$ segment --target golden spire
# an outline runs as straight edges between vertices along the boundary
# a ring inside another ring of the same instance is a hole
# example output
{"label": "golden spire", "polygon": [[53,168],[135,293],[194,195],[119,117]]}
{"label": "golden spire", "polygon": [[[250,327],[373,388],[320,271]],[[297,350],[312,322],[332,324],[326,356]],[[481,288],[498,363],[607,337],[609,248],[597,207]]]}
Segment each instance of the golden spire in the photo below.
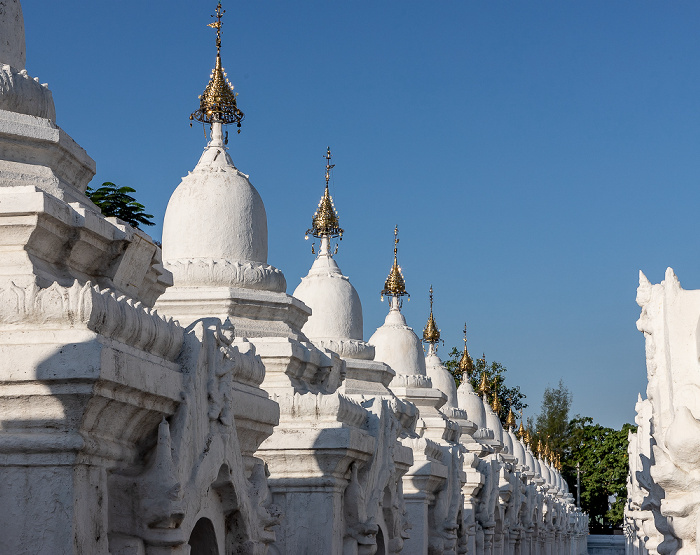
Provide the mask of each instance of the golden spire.
{"label": "golden spire", "polygon": [[520,425],[517,431],[517,434],[520,439],[523,439],[525,435],[525,430],[522,419],[522,415]]}
{"label": "golden spire", "polygon": [[210,76],[210,80],[202,95],[199,96],[201,107],[190,115],[190,119],[209,124],[216,123],[227,124],[236,123],[239,133],[244,114],[237,106],[236,99],[237,93],[234,93],[234,87],[226,77],[226,74],[221,62],[221,41],[222,17],[225,12],[219,2],[213,16],[218,20],[207,25],[217,30],[216,44],[217,50],[216,65]]}
{"label": "golden spire", "polygon": [[534,438],[532,442],[531,447],[533,454],[537,457],[539,454],[540,446],[538,438]]}
{"label": "golden spire", "polygon": [[485,370],[482,374],[481,381],[478,390],[481,395],[484,396],[489,392],[489,388],[487,378]]}
{"label": "golden spire", "polygon": [[499,399],[498,398],[498,388],[497,381],[498,380],[494,379],[494,398],[491,407],[495,414],[498,415],[501,409],[501,404]]}
{"label": "golden spire", "polygon": [[436,324],[433,314],[433,289],[431,284],[430,291],[430,314],[426,325],[423,331],[423,341],[433,344],[437,343],[440,339],[440,332]]}
{"label": "golden spire", "polygon": [[507,429],[514,429],[516,425],[516,420],[511,407],[509,411],[506,421],[506,425]]}
{"label": "golden spire", "polygon": [[526,446],[530,447],[531,445],[532,440],[532,436],[530,431],[528,427],[524,432],[523,436],[524,440]]}
{"label": "golden spire", "polygon": [[339,227],[339,221],[337,212],[334,207],[333,200],[329,192],[330,171],[335,165],[330,163],[332,155],[328,146],[325,158],[326,159],[325,174],[326,183],[324,195],[319,202],[318,207],[312,219],[312,227],[306,231],[306,240],[310,234],[318,238],[328,237],[329,238],[340,237],[341,241],[344,230]]}
{"label": "golden spire", "polygon": [[468,353],[467,346],[467,327],[465,322],[464,329],[464,348],[463,353],[458,366],[461,375],[463,380],[471,378],[471,376],[474,371],[474,365],[472,360]]}
{"label": "golden spire", "polygon": [[394,262],[385,283],[384,289],[381,291],[382,301],[385,295],[399,298],[402,296],[408,296],[410,301],[410,296],[406,290],[405,285],[405,281],[400,267],[397,261],[397,247],[399,242],[398,233],[398,226],[396,226],[394,233],[395,237],[394,254]]}

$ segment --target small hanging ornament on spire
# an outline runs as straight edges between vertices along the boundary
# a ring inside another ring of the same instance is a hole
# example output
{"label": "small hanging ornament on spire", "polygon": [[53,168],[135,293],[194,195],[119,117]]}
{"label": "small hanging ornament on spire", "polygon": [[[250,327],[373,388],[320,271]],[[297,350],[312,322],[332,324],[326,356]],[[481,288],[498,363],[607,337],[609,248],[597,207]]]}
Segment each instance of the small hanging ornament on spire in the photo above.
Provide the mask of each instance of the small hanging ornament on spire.
{"label": "small hanging ornament on spire", "polygon": [[210,80],[203,93],[199,96],[200,107],[190,115],[190,121],[195,120],[207,124],[219,123],[223,125],[236,124],[240,134],[241,123],[245,117],[243,112],[237,107],[236,96],[233,86],[228,79],[221,62],[221,33],[223,24],[222,17],[226,12],[222,8],[220,1],[216,8],[216,12],[210,17],[215,17],[216,21],[206,25],[217,30],[216,41],[217,54],[215,67],[210,76]]}
{"label": "small hanging ornament on spire", "polygon": [[394,234],[395,238],[394,243],[394,261],[389,274],[385,282],[384,288],[381,292],[381,300],[383,301],[385,295],[399,300],[403,296],[407,296],[410,301],[410,296],[406,290],[404,278],[400,266],[398,265],[397,256],[399,240],[398,235],[398,226],[395,226]]}

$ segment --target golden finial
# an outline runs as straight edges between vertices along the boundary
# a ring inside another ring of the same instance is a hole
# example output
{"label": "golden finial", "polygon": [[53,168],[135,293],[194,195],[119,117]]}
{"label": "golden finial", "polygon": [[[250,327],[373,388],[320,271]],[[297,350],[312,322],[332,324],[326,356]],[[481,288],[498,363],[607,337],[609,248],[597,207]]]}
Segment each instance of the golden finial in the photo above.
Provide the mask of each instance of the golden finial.
{"label": "golden finial", "polygon": [[336,166],[330,163],[332,155],[329,147],[327,147],[325,173],[325,177],[326,183],[324,195],[319,202],[318,207],[312,219],[312,227],[306,231],[306,240],[310,234],[318,238],[326,237],[331,238],[338,237],[342,240],[344,230],[339,227],[339,221],[337,212],[334,207],[333,200],[329,192],[330,170]]}
{"label": "golden finial", "polygon": [[482,396],[486,396],[489,391],[489,387],[486,372],[484,371],[483,370],[481,379],[478,390],[479,392]]}
{"label": "golden finial", "polygon": [[397,261],[397,249],[399,241],[398,234],[398,226],[396,226],[394,232],[395,237],[394,246],[394,261],[389,274],[385,282],[384,288],[381,292],[382,301],[385,296],[395,297],[399,298],[407,295],[410,301],[410,296],[406,290],[405,285],[405,281],[400,267]]}
{"label": "golden finial", "polygon": [[467,326],[465,322],[464,329],[464,347],[463,351],[462,356],[459,362],[459,370],[462,376],[462,380],[469,379],[474,371],[474,364],[468,352],[467,347]]}
{"label": "golden finial", "polygon": [[531,432],[530,431],[528,427],[524,432],[523,437],[526,446],[531,446],[532,438]]}
{"label": "golden finial", "polygon": [[497,379],[494,379],[494,398],[491,406],[493,411],[497,415],[499,414],[501,409],[501,405],[500,401],[498,397],[498,384]]}
{"label": "golden finial", "polygon": [[517,436],[521,439],[523,439],[525,435],[525,430],[522,419],[522,414],[521,416],[521,420],[520,425],[517,432]]}
{"label": "golden finial", "polygon": [[533,454],[537,457],[539,454],[540,448],[540,444],[539,439],[535,437],[532,442],[531,447]]}
{"label": "golden finial", "polygon": [[515,428],[516,424],[516,421],[515,416],[511,408],[510,407],[509,412],[506,421],[506,428],[510,430]]}
{"label": "golden finial", "polygon": [[241,123],[244,118],[244,113],[237,107],[236,96],[233,86],[227,78],[221,62],[221,41],[222,17],[225,12],[219,2],[213,16],[218,20],[207,25],[211,27],[217,30],[216,44],[217,50],[216,65],[210,76],[210,80],[202,95],[199,96],[201,107],[190,115],[190,119],[209,124],[215,123],[228,124],[235,123],[240,134]]}
{"label": "golden finial", "polygon": [[440,339],[440,332],[436,324],[433,314],[433,290],[432,284],[429,291],[430,301],[430,314],[426,325],[423,331],[423,341],[429,343],[433,344],[437,343]]}

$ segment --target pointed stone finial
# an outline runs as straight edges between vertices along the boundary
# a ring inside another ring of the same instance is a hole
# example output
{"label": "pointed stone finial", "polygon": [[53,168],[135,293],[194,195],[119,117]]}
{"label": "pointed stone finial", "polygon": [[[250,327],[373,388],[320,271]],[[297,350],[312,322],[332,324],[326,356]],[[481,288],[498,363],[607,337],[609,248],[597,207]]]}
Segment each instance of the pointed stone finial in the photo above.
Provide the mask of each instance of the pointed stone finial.
{"label": "pointed stone finial", "polygon": [[18,71],[25,69],[26,63],[26,55],[25,34],[23,16],[20,0],[5,0],[0,3],[0,66],[6,64],[11,66]]}
{"label": "pointed stone finial", "polygon": [[237,107],[236,96],[233,86],[228,79],[221,62],[221,31],[223,24],[221,20],[226,10],[222,10],[221,2],[218,2],[216,13],[211,16],[218,20],[207,25],[217,30],[216,45],[217,49],[216,64],[209,81],[202,95],[199,96],[201,107],[190,115],[190,120],[196,120],[203,123],[224,125],[235,123],[240,134],[241,123],[245,117],[243,112]]}
{"label": "pointed stone finial", "polygon": [[433,314],[433,290],[432,284],[429,291],[430,301],[430,314],[427,322],[425,327],[423,331],[423,341],[432,345],[436,344],[440,339],[440,332],[436,324]]}
{"label": "pointed stone finial", "polygon": [[394,246],[394,261],[389,274],[385,282],[384,288],[381,292],[382,301],[385,295],[397,299],[403,296],[407,296],[410,301],[410,296],[406,290],[405,285],[405,281],[400,266],[398,265],[397,256],[399,240],[398,235],[398,226],[395,226],[394,235],[395,235]]}
{"label": "pointed stone finial", "polygon": [[342,240],[344,230],[339,227],[339,221],[337,211],[335,210],[333,200],[329,192],[330,170],[336,166],[330,163],[332,155],[328,146],[326,156],[325,177],[326,183],[324,195],[319,202],[318,207],[312,218],[312,227],[306,231],[306,239],[311,235],[317,238],[330,240],[332,238],[338,237]]}

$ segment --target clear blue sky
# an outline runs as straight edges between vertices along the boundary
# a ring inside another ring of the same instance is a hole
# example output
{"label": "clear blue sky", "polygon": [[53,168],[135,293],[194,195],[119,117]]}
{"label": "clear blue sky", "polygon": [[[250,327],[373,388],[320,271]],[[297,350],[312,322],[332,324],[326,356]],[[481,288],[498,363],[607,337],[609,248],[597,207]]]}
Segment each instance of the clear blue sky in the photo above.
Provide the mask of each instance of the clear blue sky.
{"label": "clear blue sky", "polygon": [[[531,405],[525,415],[538,412],[544,388],[563,379],[574,395],[573,410],[614,428],[633,420],[636,395],[646,387],[643,338],[634,325],[639,314],[635,299],[639,268],[655,283],[671,265],[686,288],[700,288],[697,221],[700,196],[700,5],[696,2],[511,2],[440,1],[358,2],[225,1],[223,61],[246,116],[241,135],[230,138],[231,155],[265,200],[269,226],[269,262],[283,270],[291,293],[311,264],[310,244],[303,237],[323,188],[323,153],[330,144],[336,165],[331,189],[346,235],[336,260],[361,294],[367,339],[382,322],[388,307],[378,297],[390,265],[394,224],[401,226],[400,259],[412,299],[403,309],[410,324],[419,332],[428,316],[428,286],[435,288],[435,315],[446,343],[441,353],[461,343],[462,323],[468,321],[470,351],[506,365],[509,383],[520,385]],[[216,2],[173,0],[94,2],[24,0],[29,73],[51,84],[59,123],[97,162],[96,184],[107,180],[134,187],[159,225],[146,231],[159,239],[166,202],[183,175],[194,167],[204,145],[201,125],[190,129],[188,117],[207,81],[215,56],[213,31],[206,27]]]}

